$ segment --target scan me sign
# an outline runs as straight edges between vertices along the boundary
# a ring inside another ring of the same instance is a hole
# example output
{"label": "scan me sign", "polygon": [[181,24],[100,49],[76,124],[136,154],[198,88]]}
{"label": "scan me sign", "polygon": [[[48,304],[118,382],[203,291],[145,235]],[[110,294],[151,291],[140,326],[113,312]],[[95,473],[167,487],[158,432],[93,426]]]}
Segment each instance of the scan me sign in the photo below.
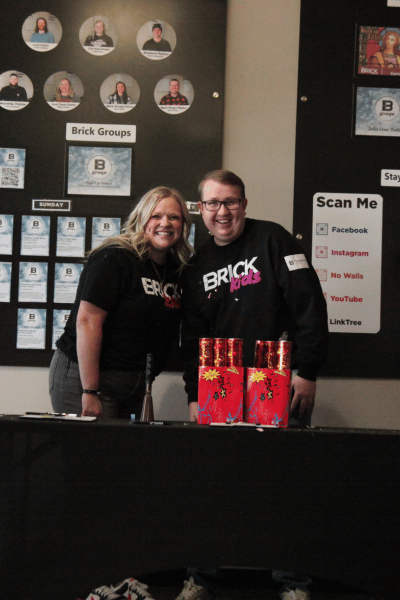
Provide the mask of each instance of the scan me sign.
{"label": "scan me sign", "polygon": [[313,199],[313,222],[312,261],[318,275],[327,303],[329,328],[331,332],[362,333],[377,333],[380,329],[381,293],[382,208],[384,202],[380,195],[366,194],[317,193]]}

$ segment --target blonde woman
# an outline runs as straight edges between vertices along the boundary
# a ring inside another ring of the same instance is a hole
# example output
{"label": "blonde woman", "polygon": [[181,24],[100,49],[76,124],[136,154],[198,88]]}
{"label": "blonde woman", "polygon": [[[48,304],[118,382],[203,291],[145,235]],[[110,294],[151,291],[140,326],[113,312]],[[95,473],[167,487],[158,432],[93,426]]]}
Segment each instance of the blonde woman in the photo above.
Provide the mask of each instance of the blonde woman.
{"label": "blonde woman", "polygon": [[173,343],[177,338],[181,319],[180,296],[180,273],[193,251],[188,241],[190,218],[184,199],[176,190],[165,187],[157,187],[146,194],[131,213],[120,235],[110,238],[90,253],[80,279],[75,302],[63,334],[57,342],[57,348],[50,367],[50,392],[53,408],[57,412],[82,414],[84,416],[128,418],[131,414],[140,415],[145,385],[145,366],[147,353],[155,354],[155,376],[162,370]]}

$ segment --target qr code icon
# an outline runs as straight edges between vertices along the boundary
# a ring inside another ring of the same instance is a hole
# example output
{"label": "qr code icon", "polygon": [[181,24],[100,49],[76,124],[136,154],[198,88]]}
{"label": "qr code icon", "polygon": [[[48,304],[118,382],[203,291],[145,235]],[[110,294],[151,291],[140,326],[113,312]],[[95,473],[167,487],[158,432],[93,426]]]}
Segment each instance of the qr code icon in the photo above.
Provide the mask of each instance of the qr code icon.
{"label": "qr code icon", "polygon": [[20,167],[3,167],[1,171],[0,187],[5,188],[19,187],[20,179]]}
{"label": "qr code icon", "polygon": [[316,258],[327,258],[328,256],[328,247],[326,246],[316,246],[315,253]]}

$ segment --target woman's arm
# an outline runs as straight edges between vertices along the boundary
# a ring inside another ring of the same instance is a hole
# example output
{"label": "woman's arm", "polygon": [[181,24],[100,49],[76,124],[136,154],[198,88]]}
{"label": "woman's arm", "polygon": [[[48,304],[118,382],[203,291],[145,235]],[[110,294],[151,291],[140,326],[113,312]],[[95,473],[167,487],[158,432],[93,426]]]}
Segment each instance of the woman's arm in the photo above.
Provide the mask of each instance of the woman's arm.
{"label": "woman's arm", "polygon": [[[76,324],[77,334],[77,350],[79,369],[83,389],[98,390],[99,386],[99,365],[102,342],[103,324],[108,312],[87,301],[82,300],[79,307]],[[94,416],[99,417],[102,413],[101,403],[98,395],[94,394],[82,394],[82,416]]]}

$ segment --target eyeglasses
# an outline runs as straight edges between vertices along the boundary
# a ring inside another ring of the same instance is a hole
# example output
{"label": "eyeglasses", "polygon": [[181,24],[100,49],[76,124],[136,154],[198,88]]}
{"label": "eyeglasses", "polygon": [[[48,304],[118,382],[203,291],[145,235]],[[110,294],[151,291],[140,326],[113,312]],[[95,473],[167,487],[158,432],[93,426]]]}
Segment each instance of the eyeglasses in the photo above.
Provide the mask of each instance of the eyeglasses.
{"label": "eyeglasses", "polygon": [[213,200],[202,201],[202,204],[204,204],[206,209],[211,212],[217,212],[220,208],[222,204],[229,210],[236,210],[240,207],[241,199],[237,198],[231,198],[223,201],[217,200],[211,199]]}

